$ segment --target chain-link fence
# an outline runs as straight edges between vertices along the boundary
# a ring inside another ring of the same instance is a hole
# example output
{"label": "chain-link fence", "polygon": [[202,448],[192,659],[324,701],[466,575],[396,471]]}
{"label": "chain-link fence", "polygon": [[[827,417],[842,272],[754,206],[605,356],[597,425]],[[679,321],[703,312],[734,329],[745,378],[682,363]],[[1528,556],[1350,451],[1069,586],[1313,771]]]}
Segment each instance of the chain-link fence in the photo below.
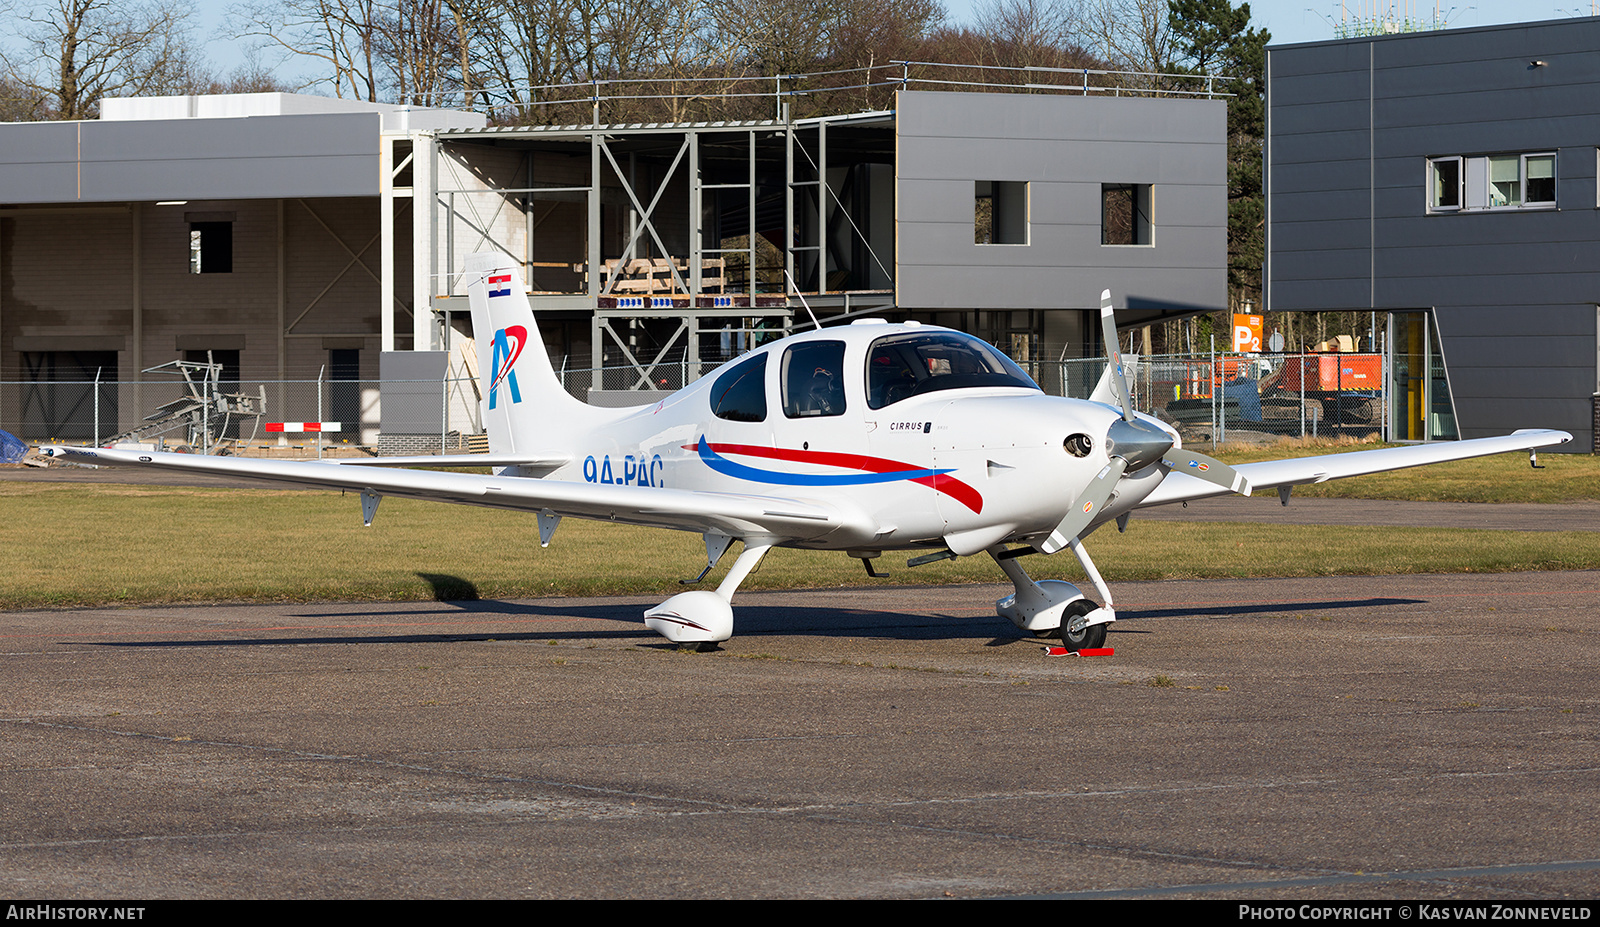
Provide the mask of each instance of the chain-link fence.
{"label": "chain-link fence", "polygon": [[[1185,440],[1216,443],[1275,435],[1297,437],[1362,436],[1387,433],[1386,370],[1383,354],[1331,353],[1291,354],[1123,355],[1135,409],[1158,417],[1178,427]],[[1059,361],[1062,395],[1088,399],[1106,366],[1103,358]]]}
{"label": "chain-link fence", "polygon": [[[202,453],[300,455],[345,450],[387,454],[460,453],[483,448],[478,382],[469,378],[395,381],[323,380],[276,381],[0,381],[0,427],[27,441],[104,445],[125,441],[160,449],[180,448]],[[1385,364],[1382,354],[1208,355],[1123,356],[1135,407],[1177,426],[1187,442],[1214,443],[1273,435],[1303,437],[1386,433]],[[608,405],[644,404],[694,381],[717,365],[680,358],[663,363],[586,369],[557,368],[559,382],[575,397]],[[1104,358],[1023,362],[1039,384],[1052,394],[1088,399],[1105,368]]]}
{"label": "chain-link fence", "polygon": [[0,427],[31,443],[122,444],[199,453],[303,455],[341,449],[407,453],[463,452],[472,447],[471,437],[482,433],[476,382],[469,378],[420,381],[335,380],[221,381],[200,378],[127,381],[0,381]]}

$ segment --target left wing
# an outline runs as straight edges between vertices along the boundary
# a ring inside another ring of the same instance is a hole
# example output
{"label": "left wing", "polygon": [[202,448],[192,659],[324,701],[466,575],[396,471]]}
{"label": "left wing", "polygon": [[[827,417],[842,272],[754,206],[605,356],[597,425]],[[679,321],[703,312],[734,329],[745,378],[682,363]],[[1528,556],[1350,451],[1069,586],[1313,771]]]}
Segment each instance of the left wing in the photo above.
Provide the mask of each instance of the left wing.
{"label": "left wing", "polygon": [[340,466],[324,463],[229,458],[160,452],[123,451],[47,445],[40,450],[48,456],[87,464],[153,468],[280,484],[509,509],[646,526],[719,533],[734,537],[761,537],[798,540],[821,537],[847,525],[864,526],[866,514],[815,500],[632,486],[582,483],[506,475],[489,475]]}
{"label": "left wing", "polygon": [[[1524,451],[1563,444],[1571,440],[1570,433],[1555,430],[1529,429],[1498,437],[1405,446],[1301,458],[1238,464],[1233,468],[1247,479],[1253,490],[1317,483],[1331,480],[1514,451]],[[1228,494],[1229,490],[1174,470],[1136,508],[1180,502]]]}

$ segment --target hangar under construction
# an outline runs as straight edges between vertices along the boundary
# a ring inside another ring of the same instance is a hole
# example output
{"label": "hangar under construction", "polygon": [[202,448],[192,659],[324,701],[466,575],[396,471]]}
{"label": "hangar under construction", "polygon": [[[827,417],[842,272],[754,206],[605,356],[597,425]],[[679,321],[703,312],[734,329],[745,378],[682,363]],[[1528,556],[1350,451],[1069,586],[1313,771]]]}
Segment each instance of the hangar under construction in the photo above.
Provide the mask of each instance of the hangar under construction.
{"label": "hangar under construction", "polygon": [[[1102,288],[1115,293],[1123,325],[1225,308],[1227,231],[1225,102],[1202,91],[1132,95],[1083,82],[1071,87],[922,89],[909,70],[887,106],[790,119],[780,98],[771,120],[491,127],[481,114],[273,94],[107,100],[99,121],[0,125],[0,399],[0,426],[31,438],[90,438],[130,430],[172,395],[143,381],[140,372],[173,361],[220,363],[219,383],[237,395],[262,395],[271,419],[338,419],[352,442],[429,432],[440,413],[470,433],[476,404],[466,387],[439,412],[404,413],[381,400],[390,382],[452,375],[449,356],[472,333],[458,274],[468,253],[498,249],[521,263],[547,347],[573,392],[612,402],[616,392],[675,388],[800,319],[880,314],[946,325],[985,337],[1049,380],[1039,361],[1099,354],[1094,313]],[[99,382],[86,394],[52,386]]]}

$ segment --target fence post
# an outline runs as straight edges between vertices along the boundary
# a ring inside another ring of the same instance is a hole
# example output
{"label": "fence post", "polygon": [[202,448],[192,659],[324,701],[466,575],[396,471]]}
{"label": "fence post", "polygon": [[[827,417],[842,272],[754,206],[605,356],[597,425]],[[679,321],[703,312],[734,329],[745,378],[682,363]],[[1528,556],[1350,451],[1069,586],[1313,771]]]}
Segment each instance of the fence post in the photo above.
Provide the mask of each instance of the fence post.
{"label": "fence post", "polygon": [[[209,455],[209,417],[211,398],[211,388],[212,384],[211,369],[208,367],[206,372],[202,379],[202,455]],[[209,361],[211,355],[209,350],[207,356]]]}
{"label": "fence post", "polygon": [[449,386],[448,370],[447,375],[441,382],[442,413],[441,420],[441,434],[440,455],[447,453],[448,419],[449,402],[448,398]]}
{"label": "fence post", "polygon": [[1391,390],[1390,374],[1391,370],[1391,340],[1386,336],[1380,362],[1382,366],[1381,387],[1381,397],[1382,409],[1380,419],[1382,440],[1386,442],[1393,442],[1391,420],[1390,416]]}
{"label": "fence post", "polygon": [[1217,415],[1218,401],[1218,387],[1216,373],[1216,366],[1215,337],[1213,333],[1210,337],[1208,370],[1207,375],[1209,380],[1211,399],[1211,436],[1212,451],[1216,450],[1219,438],[1218,433]]}
{"label": "fence post", "polygon": [[1219,387],[1217,404],[1218,410],[1218,434],[1219,442],[1225,442],[1226,438],[1226,385],[1229,379],[1226,374],[1227,354],[1226,351],[1223,356],[1221,378],[1222,385]]}
{"label": "fence post", "polygon": [[97,371],[93,389],[94,393],[94,437],[92,446],[99,447],[100,423],[100,383],[103,367],[97,367]]}
{"label": "fence post", "polygon": [[[319,423],[323,420],[323,377],[326,370],[326,365],[321,365],[316,383],[317,419]],[[323,456],[322,434],[320,428],[316,433],[317,460],[321,460]]]}

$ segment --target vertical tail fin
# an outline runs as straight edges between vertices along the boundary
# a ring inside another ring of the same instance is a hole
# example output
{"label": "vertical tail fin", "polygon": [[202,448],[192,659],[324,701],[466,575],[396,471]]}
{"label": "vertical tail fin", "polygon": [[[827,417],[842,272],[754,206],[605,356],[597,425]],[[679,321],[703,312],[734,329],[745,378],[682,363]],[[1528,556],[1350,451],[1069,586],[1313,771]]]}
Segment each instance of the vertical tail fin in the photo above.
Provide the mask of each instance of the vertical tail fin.
{"label": "vertical tail fin", "polygon": [[569,441],[573,433],[584,425],[590,407],[570,396],[562,387],[551,364],[522,283],[518,264],[501,253],[487,252],[466,257],[465,278],[477,350],[483,419],[492,453],[528,452]]}

